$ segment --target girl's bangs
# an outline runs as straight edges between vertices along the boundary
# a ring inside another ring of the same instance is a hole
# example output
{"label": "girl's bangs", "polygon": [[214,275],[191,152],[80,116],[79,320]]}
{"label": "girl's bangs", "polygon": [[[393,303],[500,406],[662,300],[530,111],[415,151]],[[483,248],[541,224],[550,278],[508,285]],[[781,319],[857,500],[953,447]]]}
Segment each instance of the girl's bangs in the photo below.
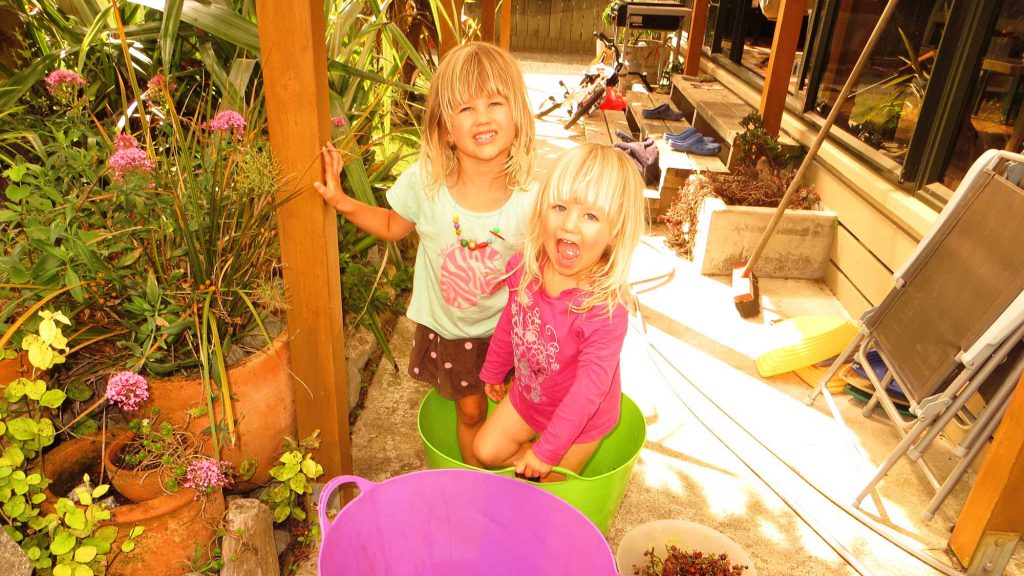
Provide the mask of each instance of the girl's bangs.
{"label": "girl's bangs", "polygon": [[511,96],[515,78],[510,73],[518,73],[518,69],[508,70],[497,60],[479,52],[468,56],[463,66],[453,66],[451,79],[441,87],[440,100],[444,118],[450,118],[460,105],[474,98],[496,95],[506,98],[511,105],[515,105]]}
{"label": "girl's bangs", "polygon": [[[621,164],[591,159],[593,161],[580,163],[568,162],[560,166],[557,174],[553,174],[546,194],[551,202],[573,202],[591,205],[599,208],[616,223],[613,229],[617,230],[622,221],[622,195],[625,188],[628,175],[622,172]],[[631,170],[636,168],[629,166]]]}

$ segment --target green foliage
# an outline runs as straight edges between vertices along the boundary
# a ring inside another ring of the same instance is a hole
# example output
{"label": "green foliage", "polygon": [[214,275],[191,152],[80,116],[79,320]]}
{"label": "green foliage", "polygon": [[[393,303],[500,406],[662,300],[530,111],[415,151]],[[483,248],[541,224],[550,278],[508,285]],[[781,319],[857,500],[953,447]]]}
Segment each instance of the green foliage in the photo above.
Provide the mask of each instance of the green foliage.
{"label": "green foliage", "polygon": [[787,158],[778,142],[778,136],[772,134],[765,129],[761,116],[756,112],[752,112],[740,120],[740,125],[744,130],[736,138],[734,144],[734,153],[737,159],[737,166],[741,168],[754,168],[761,158],[766,158],[771,168],[778,169],[784,167],[787,162]]}
{"label": "green foliage", "polygon": [[260,493],[260,499],[269,505],[273,513],[275,523],[282,523],[289,519],[301,522],[307,521],[311,507],[312,483],[324,473],[323,467],[313,458],[313,453],[320,445],[318,429],[308,437],[300,441],[286,436],[284,452],[278,460],[280,464],[270,469],[270,474],[273,479]]}
{"label": "green foliage", "polygon": [[168,492],[173,493],[179,490],[186,475],[188,463],[201,455],[194,438],[181,426],[175,426],[166,421],[160,421],[160,409],[152,406],[149,418],[134,419],[128,423],[128,428],[133,434],[114,457],[114,465],[125,469],[139,471],[153,471],[157,473],[163,487]]}
{"label": "green foliage", "polygon": [[[53,443],[55,435],[52,413],[64,403],[66,396],[63,391],[49,387],[42,379],[20,378],[5,385],[0,406],[0,520],[6,533],[21,546],[38,574],[44,576],[87,576],[104,573],[107,555],[118,532],[115,526],[101,526],[111,517],[109,510],[98,502],[108,491],[109,485],[91,486],[88,476],[73,492],[73,500],[59,497],[54,506],[54,511],[44,515],[42,509],[49,480],[39,470],[40,451]],[[64,313],[45,310],[38,313],[40,319],[36,332],[23,337],[21,346],[35,371],[46,371],[63,362],[68,352],[67,343],[61,325],[71,325]],[[21,328],[26,319],[23,315],[0,339],[0,348],[11,339],[12,332]],[[130,548],[142,528],[136,527],[125,544]]]}

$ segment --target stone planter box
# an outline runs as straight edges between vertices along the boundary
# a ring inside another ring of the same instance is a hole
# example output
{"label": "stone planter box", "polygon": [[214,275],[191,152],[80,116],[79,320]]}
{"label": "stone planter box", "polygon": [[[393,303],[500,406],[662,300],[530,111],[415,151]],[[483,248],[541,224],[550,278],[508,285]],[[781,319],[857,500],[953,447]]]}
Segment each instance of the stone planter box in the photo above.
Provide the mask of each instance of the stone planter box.
{"label": "stone planter box", "polygon": [[[820,280],[825,273],[835,232],[836,216],[833,212],[806,210],[788,210],[783,216],[754,268],[754,273],[761,278],[782,278]],[[753,250],[774,212],[774,208],[727,206],[719,198],[708,198],[702,204],[698,217],[694,249],[694,261],[705,275],[731,275],[733,266],[743,261]]]}

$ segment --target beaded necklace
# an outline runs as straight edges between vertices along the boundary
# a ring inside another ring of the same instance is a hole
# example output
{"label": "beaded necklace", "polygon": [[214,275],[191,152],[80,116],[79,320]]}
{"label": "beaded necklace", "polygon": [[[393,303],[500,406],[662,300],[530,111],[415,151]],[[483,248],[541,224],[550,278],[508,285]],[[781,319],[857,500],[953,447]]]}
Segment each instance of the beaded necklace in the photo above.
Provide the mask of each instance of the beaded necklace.
{"label": "beaded necklace", "polygon": [[[472,240],[464,238],[460,223],[460,218],[455,195],[456,191],[454,186],[450,190],[450,194],[454,208],[453,219],[453,226],[458,243],[462,247],[472,251],[483,249],[492,244],[494,240],[489,238],[482,240]],[[499,239],[505,240],[500,234],[500,227],[501,217],[505,203],[504,201],[499,209],[496,225],[488,232]]]}

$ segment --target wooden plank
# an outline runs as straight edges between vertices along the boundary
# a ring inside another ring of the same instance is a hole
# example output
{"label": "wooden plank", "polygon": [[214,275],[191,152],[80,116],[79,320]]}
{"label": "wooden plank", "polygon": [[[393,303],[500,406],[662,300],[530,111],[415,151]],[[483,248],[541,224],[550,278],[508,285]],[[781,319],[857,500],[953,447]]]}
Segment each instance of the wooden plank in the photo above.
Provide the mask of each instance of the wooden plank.
{"label": "wooden plank", "polygon": [[694,77],[698,75],[702,45],[707,23],[709,6],[709,0],[694,0],[692,8],[688,39],[684,60],[684,75]]}
{"label": "wooden plank", "polygon": [[511,46],[511,30],[513,18],[512,11],[512,0],[501,0],[500,17],[500,28],[499,45],[506,50],[509,50]]}
{"label": "wooden plank", "polygon": [[496,30],[497,0],[480,0],[480,26],[481,40],[485,42],[496,43]]}
{"label": "wooden plank", "polygon": [[628,134],[629,134],[635,138],[637,134],[633,134],[627,120],[625,111],[615,111],[609,110],[605,112],[606,120],[611,137],[614,143],[620,139],[615,135],[616,130],[619,130]]}
{"label": "wooden plank", "polygon": [[779,133],[797,49],[807,2],[807,0],[782,0],[779,17],[776,24],[759,110],[766,130],[775,135]]}
{"label": "wooden plank", "polygon": [[[299,438],[303,438],[320,429],[321,446],[318,456],[328,478],[352,472],[348,422],[348,400],[336,214],[311,187],[322,175],[321,147],[332,138],[328,97],[324,15],[322,1],[278,2],[271,0],[257,0],[256,7],[262,25],[258,29],[265,86],[265,98],[271,147],[289,181],[282,191],[278,219],[283,274],[292,300],[287,313],[287,328],[291,341],[291,367]],[[282,202],[294,189],[304,191],[290,201]]]}
{"label": "wooden plank", "polygon": [[1005,532],[1019,535],[1024,532],[1024,385],[1019,381],[1002,421],[997,429],[992,443],[955,525],[949,543],[950,547],[964,565],[970,565],[982,536],[987,532]]}
{"label": "wooden plank", "polygon": [[[813,185],[827,208],[840,215],[840,224],[849,230],[871,254],[887,268],[893,270],[902,265],[917,246],[918,240],[887,217],[867,199],[853,191],[835,175],[816,162],[808,171],[805,178],[806,183]],[[845,263],[840,262],[840,266],[845,267]]]}
{"label": "wooden plank", "polygon": [[833,262],[830,262],[826,269],[824,281],[826,285],[833,293],[849,314],[853,317],[859,317],[865,312],[874,306],[858,291],[856,287]]}
{"label": "wooden plank", "polygon": [[830,259],[840,267],[865,298],[872,306],[876,306],[882,301],[892,288],[892,271],[884,266],[849,230],[842,226],[838,226],[836,237],[831,249]]}
{"label": "wooden plank", "polygon": [[604,110],[594,110],[591,114],[583,119],[585,134],[585,138],[588,143],[594,143],[611,146],[614,141],[609,133]]}

